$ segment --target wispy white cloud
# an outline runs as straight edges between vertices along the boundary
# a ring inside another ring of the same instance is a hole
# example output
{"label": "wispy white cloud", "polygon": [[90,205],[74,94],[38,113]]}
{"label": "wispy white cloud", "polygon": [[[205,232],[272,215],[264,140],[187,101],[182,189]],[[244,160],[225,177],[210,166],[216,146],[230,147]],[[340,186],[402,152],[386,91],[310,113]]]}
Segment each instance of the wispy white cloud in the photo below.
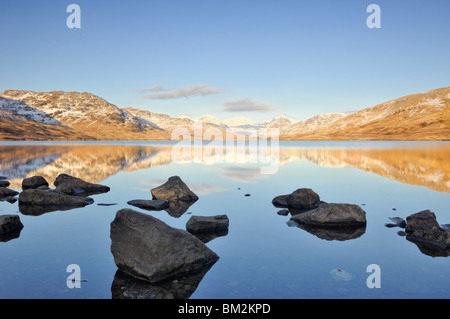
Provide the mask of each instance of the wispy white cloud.
{"label": "wispy white cloud", "polygon": [[157,84],[153,86],[148,88],[140,89],[133,90],[133,92],[148,92],[161,91],[163,90],[163,86],[161,84]]}
{"label": "wispy white cloud", "polygon": [[209,85],[203,84],[201,85],[192,85],[168,91],[158,92],[150,94],[144,95],[141,98],[158,100],[159,99],[170,99],[185,98],[195,96],[205,96],[210,95],[219,94],[227,90],[223,88],[218,88],[212,87]]}
{"label": "wispy white cloud", "polygon": [[223,107],[220,111],[225,112],[266,112],[274,110],[276,108],[263,101],[257,101],[253,100],[249,97],[244,97],[237,99],[233,100],[229,100],[222,103]]}

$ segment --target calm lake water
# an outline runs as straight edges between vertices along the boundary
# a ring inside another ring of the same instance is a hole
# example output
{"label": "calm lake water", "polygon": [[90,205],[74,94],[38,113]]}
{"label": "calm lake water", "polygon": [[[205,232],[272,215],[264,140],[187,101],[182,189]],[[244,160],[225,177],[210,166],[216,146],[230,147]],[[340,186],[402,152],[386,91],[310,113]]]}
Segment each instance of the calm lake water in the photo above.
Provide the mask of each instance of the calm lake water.
{"label": "calm lake water", "polygon": [[[286,299],[309,298],[450,298],[450,258],[434,255],[397,234],[404,229],[386,227],[390,217],[406,217],[427,208],[435,213],[440,224],[450,224],[450,142],[280,142],[280,150],[271,153],[276,162],[269,162],[244,156],[207,156],[202,152],[174,161],[173,143],[15,143],[0,143],[0,176],[7,176],[13,189],[20,190],[23,178],[38,175],[44,176],[53,188],[53,181],[61,172],[111,187],[111,192],[92,196],[95,204],[71,210],[51,212],[37,216],[23,214],[16,203],[0,202],[0,214],[18,214],[24,226],[19,237],[0,244],[0,298],[113,298],[112,287],[117,269],[110,251],[110,225],[117,211],[123,208],[131,208],[158,218],[173,227],[184,229],[187,221],[193,215],[205,216],[227,214],[230,220],[229,233],[205,244],[221,257],[191,291],[190,298],[281,298]],[[289,216],[281,216],[271,202],[275,196],[290,193],[299,188],[311,188],[326,202],[359,204],[367,213],[367,226],[356,235],[308,231],[291,224]],[[150,189],[161,185],[172,175],[178,175],[201,198],[180,217],[171,216],[165,211],[145,211],[127,204],[132,199],[151,199]],[[83,281],[80,289],[67,287],[69,264],[79,264]],[[366,268],[372,264],[379,265],[381,272],[381,288],[368,288],[366,281],[370,274]],[[274,168],[268,175],[261,169],[270,165]],[[101,206],[97,204],[118,204],[111,206]]]}

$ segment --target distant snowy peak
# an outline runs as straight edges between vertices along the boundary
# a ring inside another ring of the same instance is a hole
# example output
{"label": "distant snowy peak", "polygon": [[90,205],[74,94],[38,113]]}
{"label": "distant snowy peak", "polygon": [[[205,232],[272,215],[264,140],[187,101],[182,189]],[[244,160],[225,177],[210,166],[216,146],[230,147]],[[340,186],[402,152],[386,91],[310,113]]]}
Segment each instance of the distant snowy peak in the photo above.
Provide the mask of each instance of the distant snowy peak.
{"label": "distant snowy peak", "polygon": [[148,124],[160,129],[167,131],[172,131],[177,128],[182,127],[191,127],[194,122],[192,119],[186,117],[174,118],[168,115],[164,114],[155,113],[148,111],[140,109],[134,108],[124,108],[123,111],[130,114],[138,119],[142,122],[148,123]]}
{"label": "distant snowy peak", "polygon": [[335,113],[325,113],[317,115],[307,120],[298,122],[293,125],[289,128],[289,134],[286,135],[307,133],[318,130],[326,129],[332,124],[337,121],[349,115],[349,113],[343,113],[337,112]]}
{"label": "distant snowy peak", "polygon": [[285,123],[290,123],[292,124],[298,121],[291,118],[284,114],[280,114],[276,116],[270,121],[268,122],[271,123],[271,122],[274,123],[278,122]]}
{"label": "distant snowy peak", "polygon": [[246,117],[242,116],[237,116],[223,121],[225,124],[231,127],[243,126],[250,125],[255,125],[256,123]]}
{"label": "distant snowy peak", "polygon": [[209,124],[224,128],[228,127],[227,126],[225,123],[216,117],[212,115],[206,115],[196,119],[197,121],[201,121],[203,125],[204,124]]}

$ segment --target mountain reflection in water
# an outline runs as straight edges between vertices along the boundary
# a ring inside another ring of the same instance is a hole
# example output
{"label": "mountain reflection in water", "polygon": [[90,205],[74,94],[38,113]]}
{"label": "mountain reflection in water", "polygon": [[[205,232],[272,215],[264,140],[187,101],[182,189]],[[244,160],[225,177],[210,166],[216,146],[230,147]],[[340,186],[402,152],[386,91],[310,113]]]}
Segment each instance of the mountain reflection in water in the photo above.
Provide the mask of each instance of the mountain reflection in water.
{"label": "mountain reflection in water", "polygon": [[[0,145],[0,175],[7,176],[11,184],[10,188],[20,189],[22,180],[35,175],[43,176],[51,185],[59,174],[64,173],[81,178],[92,183],[98,183],[121,171],[135,171],[161,165],[167,165],[173,161],[173,145],[155,145],[150,143],[146,145],[106,144],[84,144],[10,144]],[[321,166],[334,167],[353,167],[403,183],[421,186],[440,192],[450,192],[450,144],[445,142],[441,143],[426,143],[389,145],[385,148],[378,145],[373,148],[369,142],[362,147],[346,147],[344,143],[340,143],[341,147],[317,146],[318,144],[306,147],[301,144],[280,145],[278,152],[277,164],[281,166],[296,160],[308,160]],[[209,165],[216,163],[230,163],[230,157],[225,154],[214,154],[206,157],[207,152],[198,152],[192,151],[189,155],[191,159],[184,157],[184,163],[199,162]],[[236,163],[237,173],[242,174],[246,161],[251,162],[252,158],[248,156],[244,158],[231,157],[231,161]],[[252,174],[247,174],[246,178],[259,178],[260,174],[258,169]],[[253,165],[249,170],[255,170]]]}

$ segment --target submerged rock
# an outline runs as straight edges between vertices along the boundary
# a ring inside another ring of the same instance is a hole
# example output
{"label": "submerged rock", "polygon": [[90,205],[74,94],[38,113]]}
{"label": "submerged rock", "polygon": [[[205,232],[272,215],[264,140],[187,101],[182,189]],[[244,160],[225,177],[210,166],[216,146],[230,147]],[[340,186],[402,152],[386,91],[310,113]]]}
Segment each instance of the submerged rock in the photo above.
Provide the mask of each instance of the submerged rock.
{"label": "submerged rock", "polygon": [[118,205],[118,203],[99,203],[96,205],[101,206],[106,206],[106,207]]}
{"label": "submerged rock", "polygon": [[300,224],[306,225],[326,227],[339,227],[358,226],[366,224],[366,213],[358,205],[337,203],[323,203],[317,208],[309,211],[305,213],[292,216],[291,219]]}
{"label": "submerged rock", "polygon": [[227,231],[229,226],[229,219],[227,215],[218,215],[216,216],[191,216],[186,225],[187,231],[191,233],[197,233],[214,232]]}
{"label": "submerged rock", "polygon": [[389,228],[396,227],[405,228],[406,224],[406,222],[403,218],[397,217],[390,217],[389,219],[394,223],[386,223],[385,226]]}
{"label": "submerged rock", "polygon": [[285,216],[289,215],[290,211],[287,209],[281,209],[283,210],[279,210],[277,213],[278,215]]}
{"label": "submerged rock", "polygon": [[170,227],[160,220],[152,216],[129,209],[123,209],[118,211],[111,225],[111,250],[115,263],[119,269],[137,278],[153,283],[157,283],[180,276],[200,271],[206,267],[209,267],[219,259],[218,255],[211,250],[201,241],[187,231]]}
{"label": "submerged rock", "polygon": [[41,176],[32,176],[34,177],[25,178],[22,182],[22,190],[31,189],[36,189],[43,186],[48,187],[49,185],[45,178]]}
{"label": "submerged rock", "polygon": [[57,191],[71,195],[78,195],[85,196],[103,193],[110,192],[110,187],[98,184],[89,183],[79,178],[73,177],[66,174],[60,174],[56,179],[54,183]]}
{"label": "submerged rock", "polygon": [[24,227],[18,215],[1,215],[0,218],[0,240],[1,242],[5,242],[19,237],[21,231]]}
{"label": "submerged rock", "polygon": [[133,201],[128,201],[127,204],[134,206],[135,206],[142,209],[154,211],[162,210],[169,207],[170,206],[169,201],[165,200],[131,200]]}

